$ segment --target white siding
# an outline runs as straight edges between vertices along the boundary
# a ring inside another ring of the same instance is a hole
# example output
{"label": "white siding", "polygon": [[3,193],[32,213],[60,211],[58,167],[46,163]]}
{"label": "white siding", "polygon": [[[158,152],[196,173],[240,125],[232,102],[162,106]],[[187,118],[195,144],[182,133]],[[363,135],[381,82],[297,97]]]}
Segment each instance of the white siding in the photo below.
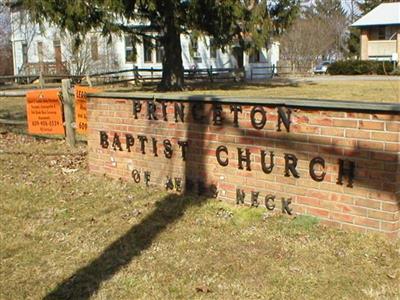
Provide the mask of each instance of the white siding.
{"label": "white siding", "polygon": [[[32,37],[33,28],[39,29],[31,25],[19,27],[20,13],[17,11],[12,13],[12,23],[13,31],[12,38],[14,58],[14,73],[17,74],[23,65],[23,58],[22,47],[23,41],[29,39],[28,46],[28,63],[39,63],[38,47],[38,43],[42,41],[43,47],[43,63],[55,63],[55,54],[53,42],[56,38],[60,38],[61,42],[62,61],[66,63],[70,71],[74,72],[75,68],[72,57],[71,44],[66,37],[60,37],[59,30],[44,23],[44,32],[40,33],[37,29]],[[93,73],[105,71],[129,69],[136,67],[141,68],[150,68],[161,69],[163,64],[155,62],[155,51],[153,51],[153,62],[144,62],[143,43],[136,44],[137,58],[135,63],[126,62],[125,51],[125,37],[113,36],[110,44],[107,39],[102,37],[99,33],[94,32],[87,37],[86,43],[90,44],[90,36],[97,35],[99,60],[90,62],[90,69],[88,73]],[[232,68],[238,65],[234,56],[230,54],[229,48],[224,51],[217,49],[215,58],[211,58],[210,47],[210,38],[206,36],[198,38],[198,59],[194,59],[190,53],[190,37],[182,34],[181,39],[183,65],[185,69],[198,68]],[[270,66],[277,63],[279,56],[279,44],[273,43],[271,50],[262,50],[261,61],[257,64],[248,64],[248,55],[245,54],[245,59],[244,63],[247,73],[251,70],[252,66]]]}

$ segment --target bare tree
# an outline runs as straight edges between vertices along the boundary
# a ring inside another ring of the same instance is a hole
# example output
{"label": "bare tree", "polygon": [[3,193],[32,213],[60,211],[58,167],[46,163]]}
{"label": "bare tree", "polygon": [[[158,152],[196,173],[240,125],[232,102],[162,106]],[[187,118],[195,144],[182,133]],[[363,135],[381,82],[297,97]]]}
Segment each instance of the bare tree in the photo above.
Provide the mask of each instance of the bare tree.
{"label": "bare tree", "polygon": [[311,69],[315,61],[320,57],[327,53],[335,39],[334,33],[332,33],[330,26],[325,22],[319,18],[312,17],[307,19],[301,18],[297,19],[292,27],[283,36],[281,40],[281,54],[284,60],[288,60],[290,63],[293,71],[296,69]]}
{"label": "bare tree", "polygon": [[78,45],[76,43],[76,36],[67,32],[62,34],[63,54],[63,61],[65,61],[67,65],[66,66],[70,73],[74,75],[84,75],[98,72],[114,70],[117,66],[117,59],[115,50],[112,43],[106,44],[99,34],[93,33],[88,35],[84,41]]}
{"label": "bare tree", "polygon": [[281,51],[283,58],[289,61],[293,68],[306,68],[311,69],[316,62],[321,59],[341,59],[348,51],[347,41],[348,39],[348,18],[339,0],[316,0],[314,4],[303,9],[303,13],[281,39]]}
{"label": "bare tree", "polygon": [[30,19],[29,15],[22,6],[15,6],[13,9],[12,15],[10,14],[9,22],[11,29],[11,33],[14,38],[22,41],[23,59],[23,64],[20,70],[18,70],[18,73],[24,72],[28,62],[28,54],[31,47],[33,43],[35,37],[40,34],[42,30],[39,25],[35,23]]}
{"label": "bare tree", "polygon": [[9,75],[13,74],[13,66],[12,61],[13,57],[12,54],[11,35],[10,18],[10,12],[9,8],[5,6],[3,2],[0,2],[0,75]]}

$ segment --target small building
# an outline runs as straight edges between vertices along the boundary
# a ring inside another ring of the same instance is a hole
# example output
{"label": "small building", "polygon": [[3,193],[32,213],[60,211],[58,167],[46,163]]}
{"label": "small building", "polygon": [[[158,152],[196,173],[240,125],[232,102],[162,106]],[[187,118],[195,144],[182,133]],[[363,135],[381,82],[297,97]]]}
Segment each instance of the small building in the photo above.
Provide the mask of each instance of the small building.
{"label": "small building", "polygon": [[361,29],[361,60],[368,60],[395,61],[399,64],[400,50],[400,2],[393,3],[382,3],[351,25]]}
{"label": "small building", "polygon": [[[37,75],[41,72],[45,74],[67,74],[78,75],[132,69],[136,67],[140,69],[162,69],[163,50],[156,40],[158,32],[148,32],[145,37],[134,41],[129,35],[121,36],[115,35],[111,37],[111,41],[106,37],[102,36],[100,31],[93,31],[86,36],[78,52],[74,50],[73,45],[74,37],[61,31],[56,27],[46,23],[41,26],[30,21],[29,16],[20,4],[20,1],[11,1],[11,11],[12,41],[14,64],[14,75]],[[234,68],[238,66],[234,52],[234,47],[227,47],[225,51],[213,47],[213,38],[206,36],[197,37],[181,34],[181,40],[183,65],[185,69]],[[244,54],[243,64],[248,78],[252,68],[269,67],[277,65],[279,58],[279,43],[273,42],[268,49],[263,49],[251,55]],[[264,68],[264,74],[260,74],[257,78],[267,77],[272,68]],[[131,24],[131,26],[146,26],[146,24]]]}

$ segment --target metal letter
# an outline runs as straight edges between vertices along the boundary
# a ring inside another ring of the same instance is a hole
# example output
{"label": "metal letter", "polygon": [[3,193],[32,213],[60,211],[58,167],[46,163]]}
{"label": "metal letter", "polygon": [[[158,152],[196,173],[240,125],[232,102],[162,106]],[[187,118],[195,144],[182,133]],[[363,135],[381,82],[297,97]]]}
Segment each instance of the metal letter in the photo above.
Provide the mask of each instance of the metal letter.
{"label": "metal letter", "polygon": [[135,183],[139,183],[140,181],[140,174],[138,170],[135,169],[131,172],[133,173],[131,173]]}
{"label": "metal letter", "polygon": [[177,192],[181,192],[182,190],[182,178],[175,177],[175,188]]}
{"label": "metal letter", "polygon": [[[274,210],[276,205],[275,204],[274,202],[276,197],[274,195],[270,194],[265,197],[265,205],[268,210],[272,211]],[[271,201],[272,203],[272,204],[270,203]]]}
{"label": "metal letter", "polygon": [[161,103],[162,109],[163,120],[166,121],[168,121],[167,114],[167,103],[166,101],[162,101]]}
{"label": "metal letter", "polygon": [[139,101],[135,100],[134,102],[133,100],[133,110],[134,118],[137,119],[138,119],[138,113],[142,112],[141,111],[142,105]]}
{"label": "metal letter", "polygon": [[167,139],[163,141],[164,149],[164,153],[166,158],[170,159],[172,156],[173,152],[172,145],[170,141],[170,140]]}
{"label": "metal letter", "polygon": [[[319,157],[314,157],[310,162],[309,167],[309,171],[311,178],[315,181],[319,182],[323,181],[326,174],[325,167],[325,161],[323,158]],[[321,165],[324,170],[323,171],[320,175],[316,174],[314,168],[317,164]]]}
{"label": "metal letter", "polygon": [[339,164],[339,172],[337,182],[337,184],[342,185],[343,183],[343,177],[346,176],[348,177],[348,182],[347,187],[353,188],[353,182],[355,175],[355,162],[353,161],[346,161],[348,166],[346,169],[345,165],[345,161],[341,159],[340,158],[338,162]]}
{"label": "metal letter", "polygon": [[291,203],[292,202],[291,198],[286,199],[282,198],[282,213],[286,213],[290,215],[292,215],[292,210],[289,206]]}
{"label": "metal letter", "polygon": [[126,147],[128,152],[131,152],[131,147],[135,146],[134,145],[134,138],[131,134],[127,134],[125,135],[126,137]]}
{"label": "metal letter", "polygon": [[238,159],[239,169],[243,169],[243,162],[246,162],[246,170],[251,171],[250,162],[250,151],[249,149],[245,149],[246,154],[243,157],[243,152],[241,148],[237,148],[238,150]]}
{"label": "metal letter", "polygon": [[236,190],[236,204],[244,204],[245,192],[243,190],[237,189]]}
{"label": "metal letter", "polygon": [[173,190],[174,187],[173,182],[171,177],[167,176],[166,182],[165,185],[166,190]]}
{"label": "metal letter", "polygon": [[[267,118],[266,113],[263,107],[261,106],[254,106],[252,109],[250,114],[252,126],[257,129],[259,130],[263,128],[264,128],[265,125],[267,121]],[[256,120],[256,114],[259,113],[261,114],[261,120],[259,121]]]}
{"label": "metal letter", "polygon": [[202,114],[198,114],[198,111],[203,112],[204,108],[204,105],[201,103],[191,103],[191,111],[193,120],[200,123],[204,120],[205,116]]}
{"label": "metal letter", "polygon": [[141,150],[142,154],[145,154],[145,143],[149,142],[148,141],[147,137],[142,135],[138,135],[138,138],[140,142],[141,146]]}
{"label": "metal letter", "polygon": [[107,149],[109,146],[108,136],[106,132],[104,131],[100,131],[100,146],[101,144],[102,148]]}
{"label": "metal letter", "polygon": [[287,109],[287,114],[282,107],[278,107],[278,130],[276,131],[281,131],[281,124],[283,123],[285,127],[287,132],[290,132],[290,128],[291,120],[290,121],[291,113],[292,113],[290,109]]}
{"label": "metal letter", "polygon": [[209,189],[210,191],[210,197],[215,198],[219,197],[218,196],[218,190],[216,185],[215,184],[211,184]]}
{"label": "metal letter", "polygon": [[185,161],[186,161],[186,157],[188,146],[189,145],[188,141],[178,141],[178,144],[181,149],[182,153],[182,160]]}
{"label": "metal letter", "polygon": [[252,191],[251,194],[251,206],[254,207],[258,207],[259,205],[258,199],[259,193],[259,192]]}
{"label": "metal letter", "polygon": [[174,105],[174,110],[175,122],[178,122],[178,115],[181,120],[181,122],[184,122],[184,109],[185,107],[183,103],[179,103],[179,104],[175,102]]}
{"label": "metal letter", "polygon": [[149,171],[145,171],[144,174],[144,180],[147,187],[149,186],[150,178],[151,173]]}
{"label": "metal letter", "polygon": [[157,120],[156,113],[156,105],[154,101],[147,101],[148,115],[148,120]]}
{"label": "metal letter", "polygon": [[152,137],[153,153],[155,157],[158,157],[157,148],[157,140],[153,137]]}
{"label": "metal letter", "polygon": [[274,167],[274,152],[270,151],[270,164],[267,168],[265,160],[266,156],[266,151],[262,150],[261,151],[261,164],[263,172],[267,174],[271,173]]}
{"label": "metal letter", "polygon": [[300,177],[299,174],[296,169],[297,164],[297,160],[298,161],[296,156],[292,154],[286,154],[285,152],[285,175],[286,177],[290,177],[290,175],[289,170],[295,178],[299,178]]}
{"label": "metal letter", "polygon": [[114,136],[112,146],[115,152],[117,149],[117,147],[119,151],[123,151],[119,137],[117,133],[115,133]]}
{"label": "metal letter", "polygon": [[222,106],[220,104],[214,103],[213,106],[212,110],[213,114],[213,124],[216,125],[222,125],[223,117],[222,115],[223,111]]}
{"label": "metal letter", "polygon": [[230,106],[231,114],[233,111],[234,115],[233,126],[235,127],[239,127],[238,120],[238,114],[239,112],[242,113],[242,107],[239,105],[232,105]]}
{"label": "metal letter", "polygon": [[218,147],[216,151],[216,156],[218,163],[222,166],[228,166],[229,162],[229,161],[228,157],[223,161],[220,156],[221,151],[222,152],[225,152],[227,156],[228,156],[228,150],[226,146],[222,145]]}

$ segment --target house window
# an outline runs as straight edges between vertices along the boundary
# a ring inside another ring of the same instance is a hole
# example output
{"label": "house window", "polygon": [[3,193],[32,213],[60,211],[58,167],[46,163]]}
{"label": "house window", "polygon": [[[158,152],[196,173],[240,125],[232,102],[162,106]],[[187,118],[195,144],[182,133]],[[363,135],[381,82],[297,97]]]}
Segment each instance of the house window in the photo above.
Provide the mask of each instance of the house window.
{"label": "house window", "polygon": [[97,61],[99,59],[98,46],[98,42],[97,37],[93,36],[92,38],[91,36],[91,57],[93,61]]}
{"label": "house window", "polygon": [[22,46],[22,56],[23,64],[27,64],[28,60],[28,48],[26,43],[23,43]]}
{"label": "house window", "polygon": [[383,26],[379,27],[378,28],[378,40],[385,40],[386,36],[386,34],[385,27]]}
{"label": "house window", "polygon": [[56,37],[53,41],[53,43],[54,53],[56,74],[61,74],[61,73],[63,70],[62,58],[61,43],[59,39],[57,38]]}
{"label": "house window", "polygon": [[164,56],[164,50],[159,40],[157,40],[156,43],[156,62],[158,63],[162,63]]}
{"label": "house window", "polygon": [[26,24],[25,23],[26,17],[25,10],[20,10],[19,13],[19,28],[21,29],[22,26]]}
{"label": "house window", "polygon": [[43,61],[43,42],[37,42],[37,49],[39,62],[42,63]]}
{"label": "house window", "polygon": [[210,38],[210,57],[214,59],[217,57],[217,49],[216,47],[214,38]]}
{"label": "house window", "polygon": [[198,38],[196,37],[191,37],[190,40],[191,52],[192,52],[191,54],[193,58],[193,60],[197,63],[201,63],[202,61],[201,55],[200,54],[198,50]]}
{"label": "house window", "polygon": [[149,63],[153,62],[152,55],[153,46],[151,38],[145,37],[143,39],[143,45],[144,57],[144,61],[145,63]]}
{"label": "house window", "polygon": [[249,57],[249,63],[259,63],[260,61],[260,51],[258,50],[253,50]]}
{"label": "house window", "polygon": [[388,40],[396,40],[397,35],[397,31],[396,31],[395,27],[393,27],[387,26],[386,29],[386,35],[385,39]]}
{"label": "house window", "polygon": [[131,36],[125,36],[125,61],[128,63],[135,63],[136,61],[136,46]]}

